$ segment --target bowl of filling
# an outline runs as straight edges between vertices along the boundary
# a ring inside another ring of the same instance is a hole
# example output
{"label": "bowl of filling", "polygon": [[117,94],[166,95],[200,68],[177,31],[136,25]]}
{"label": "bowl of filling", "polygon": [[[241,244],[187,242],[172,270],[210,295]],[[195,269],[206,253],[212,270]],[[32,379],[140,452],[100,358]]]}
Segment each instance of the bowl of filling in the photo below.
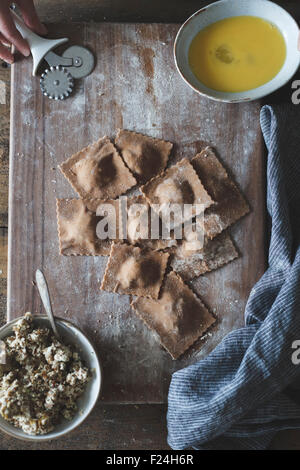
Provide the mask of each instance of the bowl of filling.
{"label": "bowl of filling", "polygon": [[297,23],[289,13],[277,4],[267,0],[220,0],[203,8],[190,17],[181,27],[176,37],[174,47],[174,54],[176,66],[180,74],[187,84],[200,94],[214,100],[233,103],[258,99],[271,93],[283,86],[293,77],[300,64],[300,52],[297,47],[299,31]]}
{"label": "bowl of filling", "polygon": [[86,418],[95,406],[100,393],[102,378],[100,363],[95,350],[88,338],[78,328],[68,321],[56,317],[56,325],[61,339],[57,340],[52,331],[47,317],[40,315],[34,316],[27,312],[25,316],[8,323],[0,329],[0,429],[13,437],[26,440],[43,441],[61,437],[79,426]]}

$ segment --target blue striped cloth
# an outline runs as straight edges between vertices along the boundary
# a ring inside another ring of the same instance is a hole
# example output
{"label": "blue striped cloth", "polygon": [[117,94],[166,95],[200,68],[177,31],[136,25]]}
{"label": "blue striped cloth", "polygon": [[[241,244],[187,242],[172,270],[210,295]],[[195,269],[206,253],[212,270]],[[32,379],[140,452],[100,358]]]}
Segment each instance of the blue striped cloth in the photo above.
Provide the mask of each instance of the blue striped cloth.
{"label": "blue striped cloth", "polygon": [[245,311],[245,327],[231,332],[209,356],[197,363],[173,374],[168,397],[168,444],[174,449],[194,448],[199,449],[266,449],[277,431],[285,429],[300,428],[300,404],[296,400],[300,395],[300,366],[292,362],[293,342],[300,339],[300,109],[295,105],[287,105],[264,106],[261,111],[261,126],[268,151],[267,178],[267,204],[271,225],[268,269],[252,290]]}

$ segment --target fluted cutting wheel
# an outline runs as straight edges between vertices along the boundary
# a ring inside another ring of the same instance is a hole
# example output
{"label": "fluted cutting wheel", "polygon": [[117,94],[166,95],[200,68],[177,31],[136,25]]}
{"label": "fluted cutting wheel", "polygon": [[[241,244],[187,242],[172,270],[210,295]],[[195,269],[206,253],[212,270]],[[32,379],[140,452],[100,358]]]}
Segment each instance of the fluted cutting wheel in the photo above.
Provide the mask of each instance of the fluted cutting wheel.
{"label": "fluted cutting wheel", "polygon": [[74,84],[72,75],[66,69],[61,66],[53,66],[49,68],[51,69],[46,69],[44,73],[41,75],[40,82],[42,93],[46,96],[51,99],[58,100],[62,100],[68,97],[71,93],[73,89]]}

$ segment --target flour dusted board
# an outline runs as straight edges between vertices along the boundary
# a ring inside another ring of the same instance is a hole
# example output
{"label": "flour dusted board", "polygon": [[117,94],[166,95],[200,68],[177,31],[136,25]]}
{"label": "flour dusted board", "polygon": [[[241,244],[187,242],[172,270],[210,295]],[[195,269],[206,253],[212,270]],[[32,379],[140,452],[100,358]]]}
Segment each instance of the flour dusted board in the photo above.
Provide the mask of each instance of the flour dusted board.
{"label": "flour dusted board", "polygon": [[[202,358],[214,348],[227,333],[243,324],[243,312],[249,291],[264,270],[264,197],[263,146],[259,126],[259,103],[245,103],[238,105],[219,104],[202,98],[188,88],[178,75],[173,62],[172,46],[179,25],[157,24],[100,24],[54,25],[52,36],[69,36],[73,43],[83,44],[91,48],[97,56],[97,65],[92,75],[77,84],[74,96],[63,102],[53,102],[43,97],[39,89],[39,79],[31,77],[31,60],[23,60],[13,66],[10,174],[9,280],[8,293],[8,320],[18,317],[28,310],[38,313],[42,312],[41,304],[33,281],[36,268],[42,268],[48,280],[56,315],[70,319],[84,330],[95,341],[103,365],[104,377],[103,400],[109,402],[163,402],[166,398],[170,376],[173,371]],[[202,277],[192,283],[193,289],[200,294],[218,318],[217,325],[203,343],[201,350],[195,348],[181,359],[173,361],[130,308],[129,297],[99,291],[99,284],[103,276],[107,257],[65,257],[59,256],[55,206],[55,198],[75,197],[75,193],[58,169],[58,165],[69,156],[104,135],[113,136],[118,126],[175,142],[171,162],[194,156],[202,140],[215,144],[219,153],[244,192],[253,211],[235,226],[232,233],[242,257],[216,272]]]}

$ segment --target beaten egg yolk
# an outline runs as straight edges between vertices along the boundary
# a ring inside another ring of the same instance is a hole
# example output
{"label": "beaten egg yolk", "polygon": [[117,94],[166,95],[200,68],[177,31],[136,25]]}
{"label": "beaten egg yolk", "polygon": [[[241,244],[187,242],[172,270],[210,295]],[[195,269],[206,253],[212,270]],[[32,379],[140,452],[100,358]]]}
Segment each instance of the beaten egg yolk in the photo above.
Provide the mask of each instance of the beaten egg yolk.
{"label": "beaten egg yolk", "polygon": [[277,27],[264,19],[252,16],[239,16],[224,19],[210,25],[199,32],[192,41],[189,50],[189,62],[191,69],[198,80],[211,89],[223,92],[241,92],[256,88],[268,82],[276,76],[284,64],[286,56],[286,46],[284,38]]}

